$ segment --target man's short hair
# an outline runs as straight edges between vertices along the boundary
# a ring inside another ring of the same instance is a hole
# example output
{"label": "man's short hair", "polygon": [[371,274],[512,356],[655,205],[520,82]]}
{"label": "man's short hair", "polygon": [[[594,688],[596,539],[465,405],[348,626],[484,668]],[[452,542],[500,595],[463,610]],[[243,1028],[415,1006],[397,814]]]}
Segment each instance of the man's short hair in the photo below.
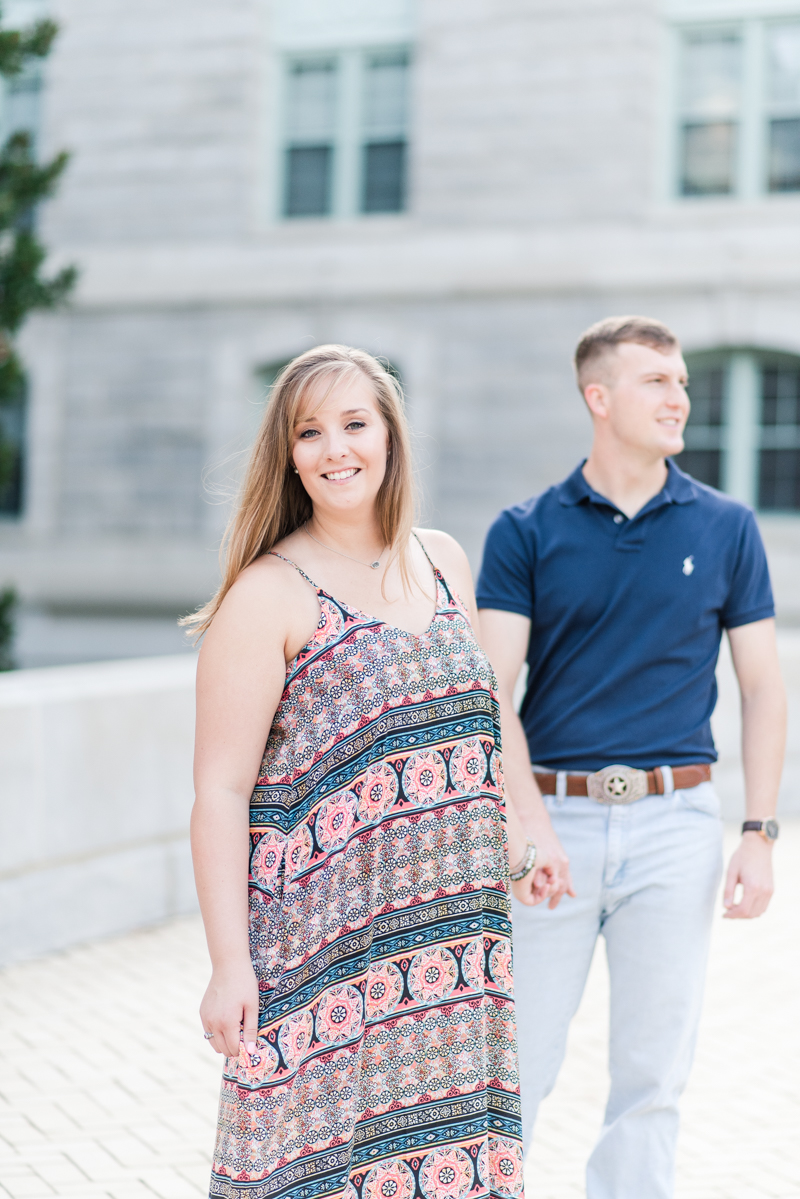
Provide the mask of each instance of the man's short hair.
{"label": "man's short hair", "polygon": [[620,345],[626,343],[642,344],[665,354],[679,347],[679,340],[666,325],[657,319],[633,315],[606,318],[590,326],[580,338],[575,353],[574,361],[578,385],[581,391],[591,382],[600,381],[590,377],[592,370],[603,358]]}

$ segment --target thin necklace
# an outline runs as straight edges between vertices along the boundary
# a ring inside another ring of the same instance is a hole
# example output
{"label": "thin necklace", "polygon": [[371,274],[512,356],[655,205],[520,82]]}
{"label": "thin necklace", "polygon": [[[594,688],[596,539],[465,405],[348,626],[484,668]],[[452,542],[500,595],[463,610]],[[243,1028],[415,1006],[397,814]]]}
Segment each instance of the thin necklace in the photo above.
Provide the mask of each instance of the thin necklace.
{"label": "thin necklace", "polygon": [[[362,561],[344,553],[332,547],[327,546],[312,535],[308,529],[307,522],[302,527],[303,529],[310,538],[322,547],[347,559],[374,570],[378,569],[380,565],[380,558],[374,562],[368,563]],[[385,547],[381,550],[380,555],[384,552]]]}

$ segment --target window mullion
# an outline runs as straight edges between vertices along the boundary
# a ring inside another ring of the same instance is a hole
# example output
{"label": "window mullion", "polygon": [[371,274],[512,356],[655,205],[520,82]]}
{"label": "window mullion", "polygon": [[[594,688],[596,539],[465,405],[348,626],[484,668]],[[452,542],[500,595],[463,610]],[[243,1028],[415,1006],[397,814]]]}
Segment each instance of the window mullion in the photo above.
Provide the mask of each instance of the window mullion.
{"label": "window mullion", "polygon": [[340,218],[350,218],[357,215],[361,165],[360,160],[361,95],[362,89],[362,51],[352,50],[340,54],[340,85],[336,139],[333,205],[333,215]]}
{"label": "window mullion", "polygon": [[738,162],[739,194],[743,199],[752,200],[764,192],[764,47],[763,22],[749,19],[743,26],[743,81],[741,102],[740,139]]}
{"label": "window mullion", "polygon": [[752,506],[756,503],[758,477],[758,445],[760,421],[760,372],[758,360],[752,353],[738,352],[731,355],[728,370],[728,393],[723,482],[723,489],[735,498]]}

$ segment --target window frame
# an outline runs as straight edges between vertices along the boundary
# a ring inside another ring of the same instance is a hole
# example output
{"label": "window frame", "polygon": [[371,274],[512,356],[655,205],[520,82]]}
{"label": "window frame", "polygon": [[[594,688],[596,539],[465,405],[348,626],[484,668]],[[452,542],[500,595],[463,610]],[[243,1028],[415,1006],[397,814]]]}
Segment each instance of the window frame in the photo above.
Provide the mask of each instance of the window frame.
{"label": "window frame", "polygon": [[[408,176],[411,115],[411,74],[414,63],[412,43],[406,38],[400,41],[389,40],[378,43],[360,43],[356,45],[282,49],[275,54],[273,95],[274,129],[273,184],[270,218],[281,225],[307,225],[308,221],[328,224],[333,221],[404,219],[408,214]],[[289,215],[285,210],[287,180],[287,151],[291,143],[288,136],[287,81],[292,64],[336,61],[339,80],[338,108],[332,142],[331,210],[325,214]],[[408,104],[403,141],[405,148],[404,202],[402,209],[389,211],[365,211],[361,200],[365,194],[364,151],[369,140],[364,129],[361,106],[368,60],[385,55],[401,55],[406,59]]]}
{"label": "window frame", "polygon": [[774,367],[800,371],[800,355],[791,352],[750,346],[687,351],[690,397],[692,371],[720,367],[724,372],[723,395],[723,417],[720,425],[687,425],[686,450],[720,450],[720,490],[768,515],[800,516],[800,508],[762,508],[759,503],[761,451],[780,449],[800,451],[800,425],[763,425],[763,376],[765,368]]}
{"label": "window frame", "polygon": [[[666,200],[682,208],[689,206],[763,202],[789,204],[800,201],[800,189],[769,191],[769,139],[770,107],[765,87],[766,70],[767,33],[770,27],[800,22],[800,0],[777,2],[764,12],[764,5],[701,2],[696,4],[672,3],[666,13],[665,79],[661,180],[659,189]],[[742,79],[737,123],[738,135],[733,174],[734,186],[729,193],[687,194],[682,191],[682,139],[683,119],[680,100],[680,79],[683,37],[687,33],[738,32],[742,43]]]}

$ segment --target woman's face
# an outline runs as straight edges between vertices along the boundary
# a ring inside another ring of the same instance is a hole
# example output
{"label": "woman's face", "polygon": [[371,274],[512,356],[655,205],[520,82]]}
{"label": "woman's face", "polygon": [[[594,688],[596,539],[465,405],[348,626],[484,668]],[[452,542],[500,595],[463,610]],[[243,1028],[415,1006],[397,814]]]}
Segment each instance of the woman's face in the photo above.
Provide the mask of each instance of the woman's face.
{"label": "woman's face", "polygon": [[316,512],[343,513],[372,508],[386,471],[389,441],[388,429],[378,409],[372,386],[360,371],[357,376],[344,379],[337,383],[321,407],[317,407],[319,391],[307,397],[294,431],[292,459]]}

